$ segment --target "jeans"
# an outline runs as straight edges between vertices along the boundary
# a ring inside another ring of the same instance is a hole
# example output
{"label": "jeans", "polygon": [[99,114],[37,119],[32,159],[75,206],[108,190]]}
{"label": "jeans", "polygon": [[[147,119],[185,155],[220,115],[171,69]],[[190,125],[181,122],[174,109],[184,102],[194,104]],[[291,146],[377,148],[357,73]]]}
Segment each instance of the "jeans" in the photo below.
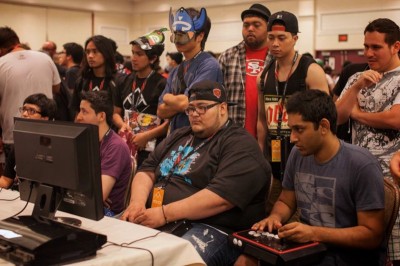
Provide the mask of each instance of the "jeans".
{"label": "jeans", "polygon": [[192,223],[193,227],[181,237],[189,241],[193,245],[204,261],[207,266],[214,266],[233,265],[236,260],[239,256],[240,252],[228,244],[228,238],[227,234],[210,226],[204,224],[198,223]]}

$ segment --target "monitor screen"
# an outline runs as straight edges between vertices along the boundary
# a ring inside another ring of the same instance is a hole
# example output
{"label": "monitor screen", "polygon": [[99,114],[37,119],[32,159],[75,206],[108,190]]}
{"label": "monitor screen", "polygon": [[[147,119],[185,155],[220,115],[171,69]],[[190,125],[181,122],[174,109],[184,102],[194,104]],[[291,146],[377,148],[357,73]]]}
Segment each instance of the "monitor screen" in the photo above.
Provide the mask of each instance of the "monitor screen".
{"label": "monitor screen", "polygon": [[93,125],[68,122],[39,120],[15,118],[14,137],[16,168],[17,175],[21,179],[20,188],[21,199],[35,203],[33,214],[53,218],[56,209],[94,220],[100,220],[104,215],[101,179],[101,174],[98,127]]}

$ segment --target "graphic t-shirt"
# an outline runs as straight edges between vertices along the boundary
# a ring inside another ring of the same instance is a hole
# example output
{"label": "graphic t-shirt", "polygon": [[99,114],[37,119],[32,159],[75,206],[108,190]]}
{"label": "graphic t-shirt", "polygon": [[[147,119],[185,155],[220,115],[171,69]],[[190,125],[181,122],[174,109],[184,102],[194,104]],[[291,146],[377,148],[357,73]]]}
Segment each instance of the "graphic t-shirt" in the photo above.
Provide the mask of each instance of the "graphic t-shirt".
{"label": "graphic t-shirt", "polygon": [[245,102],[246,110],[245,127],[249,133],[256,138],[257,136],[257,132],[256,127],[257,123],[258,99],[257,82],[256,82],[258,74],[263,70],[264,66],[264,62],[268,49],[267,47],[259,50],[252,50],[246,47],[246,75]]}

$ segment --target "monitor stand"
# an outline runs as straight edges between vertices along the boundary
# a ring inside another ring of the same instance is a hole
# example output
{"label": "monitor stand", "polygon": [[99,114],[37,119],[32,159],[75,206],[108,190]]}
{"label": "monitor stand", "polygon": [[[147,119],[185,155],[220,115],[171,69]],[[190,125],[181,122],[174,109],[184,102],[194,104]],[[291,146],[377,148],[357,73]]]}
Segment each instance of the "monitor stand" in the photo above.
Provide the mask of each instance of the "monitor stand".
{"label": "monitor stand", "polygon": [[79,227],[81,226],[82,222],[80,219],[69,217],[62,216],[58,216],[54,218],[56,219],[55,220],[59,222],[74,226]]}

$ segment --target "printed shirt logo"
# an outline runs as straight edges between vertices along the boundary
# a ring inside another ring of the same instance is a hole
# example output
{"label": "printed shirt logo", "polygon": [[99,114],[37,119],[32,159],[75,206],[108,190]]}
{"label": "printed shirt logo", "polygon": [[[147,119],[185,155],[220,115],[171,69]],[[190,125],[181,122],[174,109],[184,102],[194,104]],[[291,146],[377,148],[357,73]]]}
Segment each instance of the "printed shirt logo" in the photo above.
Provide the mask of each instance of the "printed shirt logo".
{"label": "printed shirt logo", "polygon": [[[279,115],[282,111],[282,105],[280,104],[281,98],[281,96],[273,95],[266,95],[265,94],[264,99],[266,114],[267,125],[269,130],[271,134],[276,135],[277,133],[277,128]],[[286,136],[290,135],[290,129],[288,125],[288,118],[287,113],[285,107],[283,110],[281,127],[282,131],[281,133]]]}
{"label": "printed shirt logo", "polygon": [[[200,154],[197,152],[190,154],[193,150],[193,147],[189,146],[183,147],[185,146],[180,145],[177,150],[172,150],[169,156],[162,161],[160,165],[160,171],[162,178],[166,177],[173,166],[179,155],[183,158],[178,164],[173,171],[173,175],[183,177],[186,183],[192,184],[191,179],[186,176],[191,170],[191,165],[195,163]],[[188,153],[190,155],[187,157]]]}
{"label": "printed shirt logo", "polygon": [[259,73],[262,72],[262,71],[264,67],[264,60],[256,59],[249,59],[251,60],[246,60],[246,74],[250,76],[258,76]]}

